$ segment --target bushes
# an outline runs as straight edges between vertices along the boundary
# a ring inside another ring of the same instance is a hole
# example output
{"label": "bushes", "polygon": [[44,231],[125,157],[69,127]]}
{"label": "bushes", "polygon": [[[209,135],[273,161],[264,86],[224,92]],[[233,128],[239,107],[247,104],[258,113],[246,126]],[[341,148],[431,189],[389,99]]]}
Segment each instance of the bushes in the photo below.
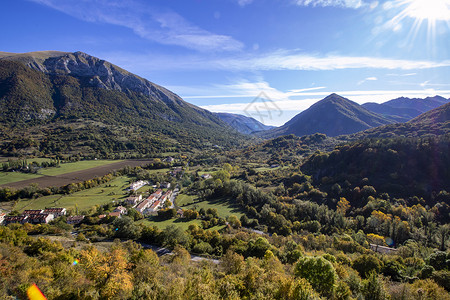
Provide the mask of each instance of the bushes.
{"label": "bushes", "polygon": [[294,273],[296,277],[301,277],[307,279],[314,289],[320,293],[325,296],[330,296],[333,294],[334,286],[337,280],[337,275],[335,270],[333,266],[329,261],[322,257],[304,257],[299,260],[295,266]]}
{"label": "bushes", "polygon": [[353,261],[353,268],[358,271],[361,277],[366,278],[368,277],[371,272],[373,272],[377,273],[381,271],[382,267],[382,263],[378,258],[373,255],[367,255],[365,254],[358,257],[358,258]]}

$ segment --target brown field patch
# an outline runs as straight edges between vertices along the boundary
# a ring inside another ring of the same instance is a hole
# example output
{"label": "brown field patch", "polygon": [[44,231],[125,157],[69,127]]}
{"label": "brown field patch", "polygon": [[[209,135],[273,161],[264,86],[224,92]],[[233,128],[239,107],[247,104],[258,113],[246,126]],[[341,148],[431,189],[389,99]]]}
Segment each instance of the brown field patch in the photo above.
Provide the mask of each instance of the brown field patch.
{"label": "brown field patch", "polygon": [[32,184],[37,184],[40,188],[49,187],[58,187],[66,185],[72,183],[80,182],[103,176],[113,171],[121,169],[127,166],[134,167],[143,166],[152,162],[152,160],[125,160],[127,161],[122,161],[92,168],[63,174],[54,176],[43,176],[38,178],[25,180],[1,185],[1,187],[9,187],[17,189],[23,188]]}

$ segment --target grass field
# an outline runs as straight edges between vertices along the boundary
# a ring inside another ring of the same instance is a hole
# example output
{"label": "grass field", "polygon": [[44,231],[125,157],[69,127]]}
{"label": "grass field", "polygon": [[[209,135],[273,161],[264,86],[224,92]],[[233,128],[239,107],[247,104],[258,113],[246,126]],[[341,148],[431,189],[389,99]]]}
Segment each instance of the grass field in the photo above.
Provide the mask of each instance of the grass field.
{"label": "grass field", "polygon": [[[49,162],[53,160],[49,158],[28,158],[26,159],[28,163],[36,162],[40,163],[45,162]],[[3,162],[7,162],[9,160],[16,160],[19,158],[11,157],[0,157],[0,163]]]}
{"label": "grass field", "polygon": [[64,207],[67,209],[74,209],[76,204],[80,212],[89,209],[97,204],[101,205],[109,203],[112,201],[122,200],[125,196],[125,190],[123,190],[129,186],[129,178],[124,176],[115,179],[105,184],[86,190],[67,195],[55,195],[47,196],[35,199],[31,199],[21,200],[15,205],[14,209],[20,212],[26,209],[43,209],[47,207]]}
{"label": "grass field", "polygon": [[[197,203],[188,205],[183,207],[183,209],[191,209],[195,207],[198,211],[202,208],[216,208],[220,217],[226,218],[230,215],[235,215],[239,218],[244,214],[237,205],[230,204],[226,198],[219,198],[221,199],[207,201],[197,202]],[[141,220],[137,222],[149,226],[155,226],[161,229],[163,229],[170,225],[174,225],[182,227],[184,230],[188,229],[189,225],[194,224],[201,226],[201,219],[194,220],[174,219],[160,221],[156,218],[151,217]],[[220,230],[225,226],[217,226],[207,230]],[[177,198],[177,204],[180,196],[193,197],[195,196],[179,195]],[[192,198],[185,198],[188,199],[194,199]]]}
{"label": "grass field", "polygon": [[0,185],[14,182],[18,182],[24,180],[32,179],[41,177],[43,175],[25,173],[17,172],[0,172]]}
{"label": "grass field", "polygon": [[120,162],[123,160],[87,160],[85,161],[81,161],[69,163],[64,163],[57,167],[49,168],[40,170],[39,173],[43,175],[54,176],[72,172],[90,169],[95,167],[102,166],[114,163]]}
{"label": "grass field", "polygon": [[227,198],[218,198],[220,199],[201,201],[203,202],[196,202],[195,204],[191,204],[183,207],[183,209],[188,209],[197,208],[195,209],[199,210],[202,208],[206,209],[211,208],[216,208],[218,212],[218,215],[223,218],[226,218],[231,215],[235,215],[239,218],[244,214],[239,207],[235,204],[231,204]]}
{"label": "grass field", "polygon": [[175,201],[176,201],[177,206],[182,207],[186,205],[193,204],[195,199],[197,199],[197,196],[194,195],[178,194]]}
{"label": "grass field", "polygon": [[147,171],[151,174],[161,173],[165,173],[164,174],[170,171],[172,169],[166,168],[162,168],[164,169],[157,169],[149,170]]}

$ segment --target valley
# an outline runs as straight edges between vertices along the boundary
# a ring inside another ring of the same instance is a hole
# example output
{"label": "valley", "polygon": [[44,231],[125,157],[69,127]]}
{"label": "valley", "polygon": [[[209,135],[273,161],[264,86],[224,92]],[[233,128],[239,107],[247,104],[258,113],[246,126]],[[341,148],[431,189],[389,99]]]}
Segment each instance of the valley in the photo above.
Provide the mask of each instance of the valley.
{"label": "valley", "polygon": [[187,102],[168,90],[106,61],[81,52],[45,52],[23,54],[1,53],[0,58],[0,137],[2,170],[0,174],[0,297],[24,297],[30,282],[35,282],[50,299],[449,299],[450,253],[450,100],[443,97],[393,99],[385,103],[361,105],[337,94],[330,94],[279,127],[267,126],[252,118],[235,114],[215,114]]}

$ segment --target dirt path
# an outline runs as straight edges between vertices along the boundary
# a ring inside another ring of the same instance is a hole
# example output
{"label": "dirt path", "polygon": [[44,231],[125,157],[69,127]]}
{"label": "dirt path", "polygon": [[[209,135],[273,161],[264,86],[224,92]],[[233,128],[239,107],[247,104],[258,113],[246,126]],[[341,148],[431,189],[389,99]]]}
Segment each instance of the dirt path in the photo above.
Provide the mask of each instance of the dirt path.
{"label": "dirt path", "polygon": [[20,181],[1,185],[1,187],[9,187],[19,189],[30,185],[34,183],[41,187],[58,187],[66,185],[75,182],[79,182],[92,179],[98,177],[105,175],[115,170],[118,170],[127,166],[134,167],[139,166],[143,166],[153,161],[150,160],[125,160],[127,161],[122,161],[92,168],[84,170],[72,172],[54,176],[49,176],[45,175],[42,177]]}

